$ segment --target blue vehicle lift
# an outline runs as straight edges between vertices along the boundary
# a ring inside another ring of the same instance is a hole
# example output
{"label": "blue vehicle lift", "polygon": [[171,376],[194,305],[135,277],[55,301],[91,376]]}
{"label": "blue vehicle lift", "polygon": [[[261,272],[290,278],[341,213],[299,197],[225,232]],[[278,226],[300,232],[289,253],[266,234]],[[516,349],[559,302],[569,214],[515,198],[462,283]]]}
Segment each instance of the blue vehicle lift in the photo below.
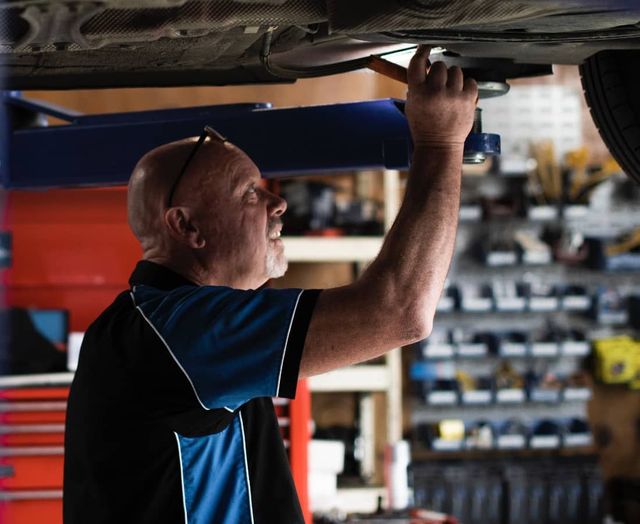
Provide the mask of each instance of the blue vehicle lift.
{"label": "blue vehicle lift", "polygon": [[[255,162],[265,178],[277,178],[315,173],[381,168],[388,169],[404,169],[408,167],[412,148],[408,125],[403,113],[403,102],[390,99],[320,106],[288,108],[272,108],[269,104],[253,103],[93,115],[83,115],[42,102],[25,99],[15,92],[3,92],[0,111],[0,185],[8,189],[45,188],[118,185],[126,183],[137,160],[148,150],[168,142],[200,134],[205,125],[211,125],[245,151]],[[465,145],[465,156],[499,154],[499,136],[472,132]],[[45,115],[63,120],[66,124],[47,127]]]}

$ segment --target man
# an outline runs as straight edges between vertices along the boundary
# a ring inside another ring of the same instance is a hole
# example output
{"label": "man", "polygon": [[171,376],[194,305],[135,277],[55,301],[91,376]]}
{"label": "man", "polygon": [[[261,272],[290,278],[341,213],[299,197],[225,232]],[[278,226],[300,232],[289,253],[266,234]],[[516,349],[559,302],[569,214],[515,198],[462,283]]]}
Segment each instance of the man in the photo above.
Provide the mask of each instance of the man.
{"label": "man", "polygon": [[471,129],[478,87],[457,68],[448,69],[441,62],[428,67],[429,48],[419,48],[409,67],[406,112],[415,146],[404,203],[378,257],[355,284],[321,291],[262,289],[266,280],[283,275],[287,266],[280,235],[286,202],[261,187],[259,170],[243,152],[210,129],[196,143],[191,139],[168,144],[151,151],[138,162],[129,184],[129,222],[143,249],[143,258],[131,276],[131,285],[87,330],[69,400],[66,437],[64,518],[67,524],[126,523],[297,524],[303,521],[270,397],[294,398],[297,379],[376,357],[393,348],[428,337],[452,254],[457,223],[463,142]]}

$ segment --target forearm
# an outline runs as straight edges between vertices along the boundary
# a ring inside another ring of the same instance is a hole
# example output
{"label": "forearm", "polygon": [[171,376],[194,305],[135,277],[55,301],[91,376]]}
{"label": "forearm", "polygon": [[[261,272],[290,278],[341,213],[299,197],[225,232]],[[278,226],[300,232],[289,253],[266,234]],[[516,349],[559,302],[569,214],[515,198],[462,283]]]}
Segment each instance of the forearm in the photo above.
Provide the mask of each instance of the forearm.
{"label": "forearm", "polygon": [[459,206],[463,145],[472,125],[477,93],[475,81],[464,78],[460,68],[447,69],[441,62],[428,66],[428,48],[420,47],[410,62],[407,77],[409,88],[405,109],[415,149],[404,201],[394,224],[388,233],[380,253],[367,270],[356,282],[348,286],[326,290],[319,297],[307,334],[300,370],[301,376],[307,376],[375,357],[393,348],[409,344],[429,335],[454,248]]}
{"label": "forearm", "polygon": [[375,287],[380,299],[396,304],[404,303],[408,308],[424,315],[424,320],[430,325],[446,278],[454,248],[458,217],[460,194],[461,168],[463,149],[461,145],[457,147],[419,147],[414,152],[405,196],[397,217],[387,236],[379,255],[363,276],[368,281],[378,283]]}

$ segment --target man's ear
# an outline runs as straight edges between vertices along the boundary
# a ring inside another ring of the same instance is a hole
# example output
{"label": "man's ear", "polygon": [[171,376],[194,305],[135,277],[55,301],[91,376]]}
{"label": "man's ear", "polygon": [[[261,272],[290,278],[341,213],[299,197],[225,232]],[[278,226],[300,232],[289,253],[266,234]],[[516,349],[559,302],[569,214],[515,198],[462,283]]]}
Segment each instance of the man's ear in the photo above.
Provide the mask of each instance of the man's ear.
{"label": "man's ear", "polygon": [[190,216],[189,209],[184,207],[173,207],[166,210],[164,216],[165,223],[171,236],[178,241],[194,249],[200,249],[206,246],[206,241],[203,237],[199,229]]}

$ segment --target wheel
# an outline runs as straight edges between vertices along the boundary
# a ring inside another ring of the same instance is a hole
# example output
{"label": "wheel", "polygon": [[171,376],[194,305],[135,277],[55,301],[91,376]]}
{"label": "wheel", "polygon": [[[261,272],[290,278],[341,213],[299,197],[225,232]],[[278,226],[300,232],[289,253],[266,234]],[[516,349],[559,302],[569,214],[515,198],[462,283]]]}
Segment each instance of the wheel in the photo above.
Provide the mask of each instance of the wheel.
{"label": "wheel", "polygon": [[605,144],[625,172],[636,181],[640,183],[640,51],[605,51],[592,56],[580,66],[580,74],[586,100],[593,119]]}

